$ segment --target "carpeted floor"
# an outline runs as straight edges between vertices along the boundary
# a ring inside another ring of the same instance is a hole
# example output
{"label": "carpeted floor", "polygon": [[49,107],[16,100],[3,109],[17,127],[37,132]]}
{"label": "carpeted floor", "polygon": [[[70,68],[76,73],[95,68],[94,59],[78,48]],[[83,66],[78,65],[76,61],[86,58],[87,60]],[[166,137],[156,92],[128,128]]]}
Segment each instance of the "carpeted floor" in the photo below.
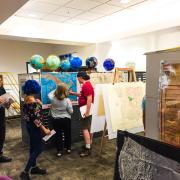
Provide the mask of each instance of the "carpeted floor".
{"label": "carpeted floor", "polygon": [[[62,158],[57,158],[55,154],[56,153],[55,149],[51,146],[46,147],[44,151],[39,158],[39,162],[40,166],[48,169],[48,175],[44,176],[36,176],[34,175],[30,177],[34,180],[109,180],[113,179],[114,168],[115,158],[115,140],[111,141],[107,140],[103,148],[103,152],[101,156],[99,156],[100,144],[100,138],[94,139],[92,154],[88,157],[84,158],[79,158],[78,151],[82,144],[80,143],[73,144],[72,148],[72,152],[69,156],[65,154]],[[19,180],[19,175],[22,169],[23,169],[28,157],[28,146],[22,143],[21,139],[21,135],[20,120],[18,119],[12,119],[7,121],[7,126],[6,141],[4,151],[5,154],[12,157],[13,161],[10,163],[0,164],[0,175],[7,175],[15,180]]]}

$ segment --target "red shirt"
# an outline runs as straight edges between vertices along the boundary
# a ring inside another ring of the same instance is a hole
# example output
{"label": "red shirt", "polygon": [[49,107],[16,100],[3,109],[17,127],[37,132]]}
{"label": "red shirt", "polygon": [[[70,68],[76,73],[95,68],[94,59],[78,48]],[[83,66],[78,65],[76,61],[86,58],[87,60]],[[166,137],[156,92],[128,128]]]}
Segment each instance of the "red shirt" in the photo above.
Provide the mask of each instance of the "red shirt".
{"label": "red shirt", "polygon": [[94,90],[90,81],[86,81],[82,86],[82,87],[78,101],[79,107],[83,106],[87,104],[87,96],[93,95],[92,96],[92,104],[94,101]]}

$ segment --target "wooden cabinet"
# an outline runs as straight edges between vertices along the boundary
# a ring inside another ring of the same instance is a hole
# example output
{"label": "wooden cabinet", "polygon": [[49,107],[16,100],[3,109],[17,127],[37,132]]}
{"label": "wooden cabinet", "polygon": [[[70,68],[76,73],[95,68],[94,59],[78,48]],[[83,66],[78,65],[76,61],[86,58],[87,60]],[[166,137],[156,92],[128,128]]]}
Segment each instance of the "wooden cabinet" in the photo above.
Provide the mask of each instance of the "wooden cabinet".
{"label": "wooden cabinet", "polygon": [[180,67],[180,66],[176,64],[177,65],[171,65],[175,71],[174,75],[172,74],[166,73],[167,75],[167,81],[168,81],[167,85],[162,86],[161,91],[160,111],[160,130],[161,140],[167,143],[175,145],[180,147],[180,89],[179,68],[177,68],[177,66]]}

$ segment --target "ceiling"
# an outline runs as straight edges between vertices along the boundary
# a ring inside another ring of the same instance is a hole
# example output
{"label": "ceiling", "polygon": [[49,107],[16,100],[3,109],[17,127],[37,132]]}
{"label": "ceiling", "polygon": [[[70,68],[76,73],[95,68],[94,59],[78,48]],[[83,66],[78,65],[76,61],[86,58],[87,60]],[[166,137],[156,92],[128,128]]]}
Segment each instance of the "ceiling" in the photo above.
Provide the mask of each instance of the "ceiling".
{"label": "ceiling", "polygon": [[128,8],[143,2],[148,1],[146,0],[131,0],[131,1],[127,3],[123,3],[123,1],[119,0],[30,0],[27,4],[22,7],[19,11],[15,13],[15,16],[19,17],[30,18],[38,19],[48,21],[59,22],[63,23],[76,24],[81,25],[89,23],[103,17],[108,16],[119,11],[121,11]]}
{"label": "ceiling", "polygon": [[[117,38],[121,38],[143,33],[159,30],[166,28],[175,27],[180,25],[180,13],[179,9],[180,5],[180,0],[131,0],[128,2],[124,3],[125,0],[29,0],[29,1],[4,22],[0,26],[0,37],[1,37],[33,41],[67,44],[81,44],[102,42]],[[4,8],[9,9],[6,5]]]}

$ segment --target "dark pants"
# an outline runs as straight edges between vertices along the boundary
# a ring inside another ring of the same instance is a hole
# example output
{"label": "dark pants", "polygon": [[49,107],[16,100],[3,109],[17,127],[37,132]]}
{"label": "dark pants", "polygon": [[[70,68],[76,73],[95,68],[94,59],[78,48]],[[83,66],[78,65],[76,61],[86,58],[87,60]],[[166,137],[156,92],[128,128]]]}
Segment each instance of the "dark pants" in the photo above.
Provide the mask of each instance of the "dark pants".
{"label": "dark pants", "polygon": [[5,109],[1,107],[0,108],[0,155],[2,155],[3,151],[3,147],[5,140],[5,132],[6,128],[5,117]]}
{"label": "dark pants", "polygon": [[64,135],[64,147],[68,149],[71,149],[71,119],[69,118],[55,118],[57,119],[52,118],[53,126],[54,130],[56,131],[55,138],[55,143],[57,151],[62,151],[63,149],[63,133]]}
{"label": "dark pants", "polygon": [[29,171],[31,167],[35,167],[36,165],[36,160],[39,155],[42,151],[42,136],[40,128],[34,127],[34,125],[29,123],[27,123],[27,130],[30,137],[30,150],[29,159],[25,168],[25,171],[28,172],[29,172]]}

